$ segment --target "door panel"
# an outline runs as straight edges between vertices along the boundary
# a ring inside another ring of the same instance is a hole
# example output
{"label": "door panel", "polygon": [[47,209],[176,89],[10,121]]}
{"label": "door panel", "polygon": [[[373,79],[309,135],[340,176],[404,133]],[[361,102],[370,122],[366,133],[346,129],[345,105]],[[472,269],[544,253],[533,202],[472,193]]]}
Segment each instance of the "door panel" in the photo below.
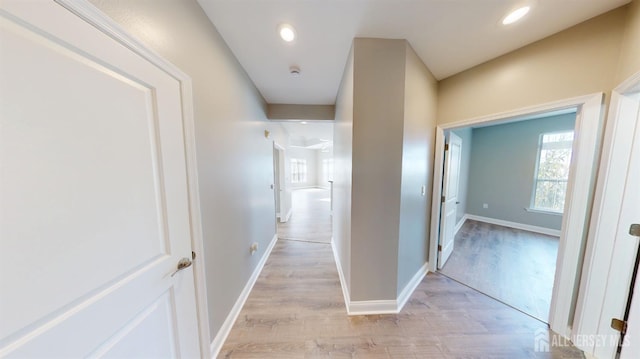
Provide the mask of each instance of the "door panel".
{"label": "door panel", "polygon": [[445,155],[445,164],[443,180],[443,195],[445,200],[442,204],[440,230],[440,234],[438,258],[438,270],[443,267],[453,251],[454,247],[454,243],[458,197],[459,177],[461,155],[462,139],[450,131],[448,138],[448,149]]}
{"label": "door panel", "polygon": [[0,10],[0,197],[0,356],[31,357],[76,357],[97,353],[135,356],[139,353],[160,353],[164,356],[199,356],[193,275],[190,268],[170,278],[180,257],[191,258],[191,237],[179,82],[152,64],[53,1],[4,1]]}
{"label": "door panel", "polygon": [[[636,126],[632,152],[629,164],[626,183],[618,225],[618,235],[609,280],[623,282],[619,285],[627,284],[626,288],[614,288],[615,293],[610,293],[605,300],[605,308],[602,315],[620,314],[624,315],[624,310],[617,313],[608,309],[615,305],[622,305],[626,307],[626,301],[622,303],[616,303],[614,298],[624,293],[627,297],[631,289],[633,293],[630,309],[627,320],[629,325],[623,344],[621,359],[632,359],[640,357],[640,282],[636,276],[635,288],[630,288],[630,280],[622,281],[622,273],[627,274],[630,268],[633,268],[634,262],[620,263],[630,256],[636,259],[638,242],[639,238],[631,235],[629,231],[631,224],[640,224],[640,167],[640,107],[640,94],[636,94],[635,99],[636,117]],[[623,250],[636,250],[630,253],[622,253]],[[619,267],[623,264],[628,264],[630,267]],[[619,243],[628,242],[624,246]],[[595,355],[600,354],[596,350]]]}
{"label": "door panel", "polygon": [[[613,338],[620,334],[609,326],[612,318],[624,319],[629,293],[634,288],[630,288],[638,247],[638,238],[633,236],[629,232],[630,226],[634,223],[640,223],[640,166],[640,94],[632,97],[624,97],[620,98],[619,119],[626,118],[635,119],[635,130],[630,145],[625,182],[622,197],[622,204],[618,213],[618,222],[612,224],[616,229],[611,264],[604,289],[605,295],[597,333]],[[617,349],[616,342],[612,340],[607,345],[594,347],[594,355],[599,358],[614,358]],[[631,342],[632,335],[636,335],[631,329],[638,330],[631,327],[626,341],[633,349],[627,349],[628,353],[638,349],[638,342]],[[638,298],[634,295],[632,303],[637,303]],[[631,315],[637,315],[632,305]]]}

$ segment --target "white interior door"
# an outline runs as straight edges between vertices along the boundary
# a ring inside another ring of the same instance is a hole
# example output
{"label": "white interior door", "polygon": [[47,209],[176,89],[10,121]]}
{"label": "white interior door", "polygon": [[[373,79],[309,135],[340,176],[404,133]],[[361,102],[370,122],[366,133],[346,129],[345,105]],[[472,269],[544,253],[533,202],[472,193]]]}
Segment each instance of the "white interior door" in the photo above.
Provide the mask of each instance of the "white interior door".
{"label": "white interior door", "polygon": [[[630,234],[630,226],[635,223],[640,225],[640,107],[640,93],[633,96],[623,97],[621,101],[619,116],[630,116],[636,120],[635,133],[630,144],[630,155],[623,195],[622,205],[619,210],[618,221],[615,225],[616,229],[611,265],[606,283],[603,308],[600,319],[599,333],[611,337],[616,337],[619,333],[610,327],[611,318],[624,319],[626,307],[630,290],[630,284],[636,258],[639,238]],[[623,349],[623,357],[636,358],[638,356],[629,354],[640,352],[640,323],[633,321],[634,317],[640,317],[638,313],[640,299],[636,290],[629,322],[630,328],[626,342],[631,346]],[[614,358],[616,349],[615,342],[609,341],[613,345],[595,346],[594,355],[599,358]]]}
{"label": "white interior door", "polygon": [[[629,164],[629,170],[622,209],[618,228],[621,233],[621,239],[630,242],[629,246],[637,245],[639,238],[628,233],[630,224],[640,224],[640,111],[636,116],[636,128],[635,139],[633,143],[633,150]],[[640,358],[640,280],[636,277],[635,287],[627,290],[633,290],[633,297],[627,320],[629,325],[622,348],[621,359],[635,359]],[[613,263],[619,264],[616,256]],[[609,279],[613,281],[617,281],[614,277]],[[640,94],[638,94],[636,99],[640,99]],[[637,251],[632,253],[637,255]],[[626,228],[626,234],[623,232]]]}
{"label": "white interior door", "polygon": [[445,155],[442,196],[443,198],[441,212],[440,231],[438,251],[438,270],[443,267],[453,251],[454,247],[454,243],[458,195],[460,165],[461,157],[462,139],[452,132],[449,132]]}
{"label": "white interior door", "polygon": [[93,357],[141,358],[200,357],[193,271],[189,267],[171,276],[181,258],[191,259],[191,238],[180,86],[178,81],[116,40],[53,1],[2,0],[0,11],[0,294],[0,357],[32,358],[55,357],[60,358]]}

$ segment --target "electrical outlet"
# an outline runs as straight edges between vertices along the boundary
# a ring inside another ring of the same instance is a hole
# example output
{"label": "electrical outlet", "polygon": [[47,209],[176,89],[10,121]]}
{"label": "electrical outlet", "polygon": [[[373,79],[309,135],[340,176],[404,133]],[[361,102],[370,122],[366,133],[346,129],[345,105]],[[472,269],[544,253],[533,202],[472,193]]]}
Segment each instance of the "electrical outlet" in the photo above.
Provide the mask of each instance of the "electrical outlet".
{"label": "electrical outlet", "polygon": [[483,203],[483,207],[484,209],[488,209],[489,207],[489,205],[487,203]]}
{"label": "electrical outlet", "polygon": [[257,253],[258,248],[258,244],[259,243],[255,242],[250,246],[250,254],[253,255],[254,255],[256,251]]}
{"label": "electrical outlet", "polygon": [[426,186],[422,185],[424,186],[421,186],[421,195],[424,196],[425,196],[426,192]]}

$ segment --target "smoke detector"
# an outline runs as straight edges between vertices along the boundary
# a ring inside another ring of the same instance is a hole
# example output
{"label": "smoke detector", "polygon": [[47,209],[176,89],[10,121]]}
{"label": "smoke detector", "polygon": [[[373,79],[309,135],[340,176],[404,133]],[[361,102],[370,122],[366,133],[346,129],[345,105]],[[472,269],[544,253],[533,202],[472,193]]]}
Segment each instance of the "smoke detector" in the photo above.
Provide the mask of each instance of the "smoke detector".
{"label": "smoke detector", "polygon": [[290,74],[294,77],[299,77],[300,75],[301,70],[300,69],[298,66],[292,66],[289,68]]}

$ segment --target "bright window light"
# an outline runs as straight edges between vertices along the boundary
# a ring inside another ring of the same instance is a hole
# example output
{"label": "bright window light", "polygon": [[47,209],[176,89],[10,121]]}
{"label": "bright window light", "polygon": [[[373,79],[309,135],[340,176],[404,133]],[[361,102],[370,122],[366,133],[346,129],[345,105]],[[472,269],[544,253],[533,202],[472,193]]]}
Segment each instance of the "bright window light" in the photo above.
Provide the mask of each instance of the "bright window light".
{"label": "bright window light", "polygon": [[574,137],[574,131],[566,131],[568,132],[546,133],[541,135],[538,150],[538,157],[535,174],[531,208],[536,210],[559,213],[563,213],[567,188],[572,152],[572,145]]}

